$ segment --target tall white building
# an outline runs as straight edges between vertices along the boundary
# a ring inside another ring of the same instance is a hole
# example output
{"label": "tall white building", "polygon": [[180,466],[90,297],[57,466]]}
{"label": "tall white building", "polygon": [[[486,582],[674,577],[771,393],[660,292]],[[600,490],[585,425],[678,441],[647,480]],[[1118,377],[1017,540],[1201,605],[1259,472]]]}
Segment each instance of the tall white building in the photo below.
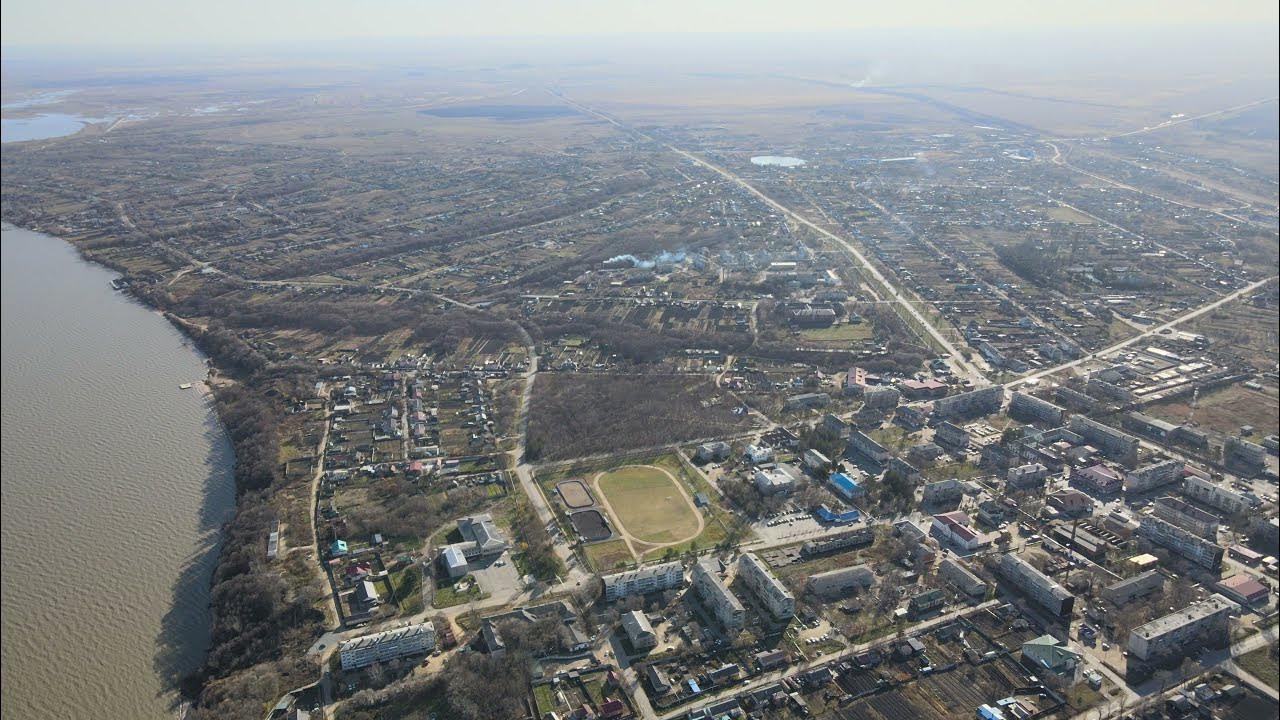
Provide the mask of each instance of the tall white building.
{"label": "tall white building", "polygon": [[684,581],[683,565],[679,562],[674,561],[623,572],[602,576],[604,588],[604,600],[611,601],[633,595],[640,595],[680,587]]}
{"label": "tall white building", "polygon": [[435,631],[432,623],[426,622],[362,636],[342,642],[339,646],[339,656],[342,668],[346,670],[364,667],[376,663],[417,654],[426,654],[435,648]]}
{"label": "tall white building", "polygon": [[706,558],[694,564],[692,575],[692,588],[727,634],[734,635],[743,629],[745,622],[745,609],[740,602],[727,588],[715,569],[715,559]]}
{"label": "tall white building", "polygon": [[784,620],[793,616],[795,611],[795,598],[758,557],[752,553],[745,553],[739,557],[738,568],[738,575],[752,592],[758,597],[775,619]]}

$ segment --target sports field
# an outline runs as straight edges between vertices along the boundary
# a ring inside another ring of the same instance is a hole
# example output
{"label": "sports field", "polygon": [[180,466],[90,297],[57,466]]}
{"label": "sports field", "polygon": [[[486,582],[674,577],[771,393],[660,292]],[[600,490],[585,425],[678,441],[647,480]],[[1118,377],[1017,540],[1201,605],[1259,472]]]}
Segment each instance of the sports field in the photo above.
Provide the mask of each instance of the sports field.
{"label": "sports field", "polygon": [[651,544],[675,543],[695,536],[700,532],[702,524],[689,499],[673,478],[663,469],[652,466],[627,466],[601,473],[596,480],[596,486],[603,493],[605,502],[622,530],[634,540]]}

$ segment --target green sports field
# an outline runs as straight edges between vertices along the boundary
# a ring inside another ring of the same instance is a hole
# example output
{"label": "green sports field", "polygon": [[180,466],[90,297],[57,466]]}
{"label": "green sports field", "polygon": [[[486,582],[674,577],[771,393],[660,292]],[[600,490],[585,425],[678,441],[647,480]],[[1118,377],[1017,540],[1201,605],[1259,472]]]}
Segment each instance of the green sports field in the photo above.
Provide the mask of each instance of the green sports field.
{"label": "green sports field", "polygon": [[634,540],[652,544],[674,543],[689,538],[699,532],[699,519],[694,509],[669,475],[662,470],[651,466],[627,466],[602,473],[597,481],[600,491],[605,495],[617,521]]}

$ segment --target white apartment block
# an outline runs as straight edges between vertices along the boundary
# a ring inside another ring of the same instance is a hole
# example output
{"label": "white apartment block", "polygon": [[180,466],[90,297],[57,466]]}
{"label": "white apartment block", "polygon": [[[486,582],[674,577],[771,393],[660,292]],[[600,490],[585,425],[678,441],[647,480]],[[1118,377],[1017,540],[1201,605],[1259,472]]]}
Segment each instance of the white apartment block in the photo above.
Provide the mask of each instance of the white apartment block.
{"label": "white apartment block", "polygon": [[684,573],[682,563],[675,561],[624,572],[602,576],[604,588],[604,600],[611,601],[633,595],[641,595],[681,587],[684,582]]}
{"label": "white apartment block", "polygon": [[784,620],[793,616],[795,611],[795,598],[758,557],[752,553],[745,553],[739,557],[738,568],[738,575],[752,592],[758,597],[775,619]]}
{"label": "white apartment block", "polygon": [[426,622],[362,636],[342,642],[339,647],[339,656],[342,668],[346,670],[364,667],[376,663],[418,654],[426,654],[435,648],[435,631],[432,623]]}
{"label": "white apartment block", "polygon": [[716,570],[716,559],[706,558],[694,564],[692,575],[692,587],[705,606],[728,635],[735,635],[743,629],[745,622],[745,610],[741,603],[727,588]]}

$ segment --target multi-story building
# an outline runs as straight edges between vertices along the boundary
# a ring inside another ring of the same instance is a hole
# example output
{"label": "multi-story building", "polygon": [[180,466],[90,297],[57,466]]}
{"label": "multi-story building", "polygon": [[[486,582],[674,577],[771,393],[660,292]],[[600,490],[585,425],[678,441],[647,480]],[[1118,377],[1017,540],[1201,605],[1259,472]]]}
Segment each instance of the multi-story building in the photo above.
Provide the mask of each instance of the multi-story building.
{"label": "multi-story building", "polygon": [[825,473],[831,466],[831,460],[825,455],[816,449],[810,448],[805,451],[803,458],[803,465],[811,472],[821,474]]}
{"label": "multi-story building", "polygon": [[951,502],[958,500],[963,496],[964,486],[957,478],[950,478],[944,480],[928,483],[923,487],[923,502],[927,504],[939,504]]}
{"label": "multi-story building", "polygon": [[998,411],[1003,404],[1004,396],[1003,386],[996,385],[991,387],[976,390],[934,400],[933,404],[934,416],[945,418],[964,416],[986,415]]}
{"label": "multi-story building", "polygon": [[[460,570],[464,573],[466,564],[480,558],[496,556],[507,550],[510,545],[501,531],[488,513],[460,518],[457,522],[457,530],[464,541],[441,547],[439,560],[452,575]],[[460,559],[464,561],[460,569],[458,565]]]}
{"label": "multi-story building", "polygon": [[1103,464],[1097,464],[1085,468],[1075,469],[1071,472],[1070,480],[1073,484],[1103,495],[1119,493],[1123,486],[1123,478],[1119,472]]}
{"label": "multi-story building", "polygon": [[811,575],[806,586],[809,592],[821,598],[830,600],[849,595],[859,589],[869,588],[874,582],[874,573],[868,565],[856,565]]}
{"label": "multi-story building", "polygon": [[1069,388],[1064,385],[1055,389],[1054,393],[1055,397],[1069,408],[1073,409],[1080,412],[1092,412],[1098,409],[1099,403],[1091,397],[1085,393]]}
{"label": "multi-story building", "polygon": [[633,610],[623,614],[621,620],[621,626],[632,647],[637,650],[645,650],[655,648],[658,643],[658,638],[651,624],[643,613],[637,610]]}
{"label": "multi-story building", "polygon": [[366,635],[344,641],[339,646],[339,657],[342,669],[349,670],[364,667],[376,663],[418,654],[424,654],[432,651],[435,646],[435,630],[432,623],[427,622]]}
{"label": "multi-story building", "polygon": [[863,393],[864,407],[874,409],[890,409],[897,406],[901,398],[900,390],[891,386],[867,386]]}
{"label": "multi-story building", "polygon": [[996,567],[1000,576],[1038,605],[1057,617],[1070,617],[1074,603],[1075,597],[1062,586],[1027,562],[1013,553],[1007,553],[1000,557]]}
{"label": "multi-story building", "polygon": [[1107,586],[1101,593],[1103,598],[1120,607],[1138,598],[1163,589],[1164,577],[1159,571],[1150,570],[1125,579]]}
{"label": "multi-story building", "polygon": [[1139,523],[1138,535],[1157,545],[1164,547],[1198,565],[1214,570],[1219,569],[1225,549],[1187,530],[1154,516],[1144,516]]}
{"label": "multi-story building", "polygon": [[1108,457],[1129,467],[1136,465],[1140,443],[1138,438],[1081,415],[1071,416],[1069,426],[1072,431],[1078,434]]}
{"label": "multi-story building", "polygon": [[970,597],[977,598],[985,597],[988,590],[988,584],[966,568],[959,560],[948,557],[939,562],[937,569],[938,576]]}
{"label": "multi-story building", "polygon": [[1013,392],[1008,411],[1011,416],[1019,419],[1039,421],[1054,426],[1062,425],[1068,415],[1066,410],[1052,403],[1022,392]]}
{"label": "multi-story building", "polygon": [[934,441],[941,445],[955,449],[962,450],[968,447],[970,440],[969,433],[962,428],[949,422],[943,421],[935,430]]}
{"label": "multi-story building", "polygon": [[876,463],[881,464],[888,462],[891,456],[890,452],[873,439],[859,430],[853,430],[850,434],[847,453],[861,455]]}
{"label": "multi-story building", "polygon": [[785,466],[770,466],[757,468],[754,474],[754,480],[758,491],[765,495],[772,495],[791,491],[795,487],[796,478]]}
{"label": "multi-story building", "polygon": [[1044,465],[1039,463],[1032,463],[1011,468],[1007,471],[1006,482],[1011,488],[1022,490],[1043,486],[1050,470]]}
{"label": "multi-story building", "polygon": [[1175,460],[1166,460],[1159,462],[1145,465],[1128,473],[1125,480],[1125,491],[1129,493],[1141,493],[1159,487],[1181,481],[1185,463]]}
{"label": "multi-story building", "polygon": [[826,393],[804,393],[786,398],[784,405],[784,409],[788,411],[817,408],[827,405],[830,401],[830,396]]}
{"label": "multi-story building", "polygon": [[1234,461],[1249,467],[1261,467],[1265,465],[1266,461],[1267,450],[1261,445],[1236,437],[1230,437],[1224,445],[1224,460],[1229,462]]}
{"label": "multi-story building", "polygon": [[613,601],[627,596],[640,595],[681,587],[684,582],[684,573],[682,563],[676,561],[603,576],[604,596],[605,601]]}
{"label": "multi-story building", "polygon": [[931,525],[931,533],[941,540],[966,551],[973,551],[990,545],[992,541],[991,537],[979,532],[968,525],[969,517],[962,512],[955,511],[934,515]]}
{"label": "multi-story building", "polygon": [[1195,602],[1183,609],[1156,619],[1131,631],[1128,646],[1131,656],[1141,661],[1152,663],[1168,659],[1175,659],[1206,645],[1211,646],[1228,641],[1229,618],[1236,604],[1221,595],[1215,594],[1202,601]]}
{"label": "multi-story building", "polygon": [[1242,514],[1248,512],[1251,506],[1250,502],[1243,494],[1216,484],[1210,480],[1196,475],[1188,475],[1185,480],[1183,490],[1186,497],[1230,514]]}
{"label": "multi-story building", "polygon": [[743,629],[745,621],[745,610],[742,604],[729,590],[720,577],[716,567],[717,561],[713,558],[706,558],[694,564],[692,575],[692,588],[716,621],[728,635],[735,635]]}
{"label": "multi-story building", "polygon": [[938,589],[929,589],[912,596],[908,602],[908,612],[913,616],[917,617],[940,608],[946,604],[946,594],[942,591]]}
{"label": "multi-story building", "polygon": [[773,617],[778,620],[786,620],[795,614],[795,598],[760,559],[753,553],[745,553],[740,556],[738,564],[738,576],[751,591],[762,603]]}
{"label": "multi-story building", "polygon": [[1153,504],[1153,514],[1159,518],[1194,533],[1201,537],[1215,542],[1219,527],[1219,518],[1211,513],[1206,512],[1175,497],[1167,496],[1156,499]]}
{"label": "multi-story building", "polygon": [[850,429],[850,423],[831,413],[827,413],[823,418],[821,425],[822,430],[835,437],[841,439],[847,439]]}

